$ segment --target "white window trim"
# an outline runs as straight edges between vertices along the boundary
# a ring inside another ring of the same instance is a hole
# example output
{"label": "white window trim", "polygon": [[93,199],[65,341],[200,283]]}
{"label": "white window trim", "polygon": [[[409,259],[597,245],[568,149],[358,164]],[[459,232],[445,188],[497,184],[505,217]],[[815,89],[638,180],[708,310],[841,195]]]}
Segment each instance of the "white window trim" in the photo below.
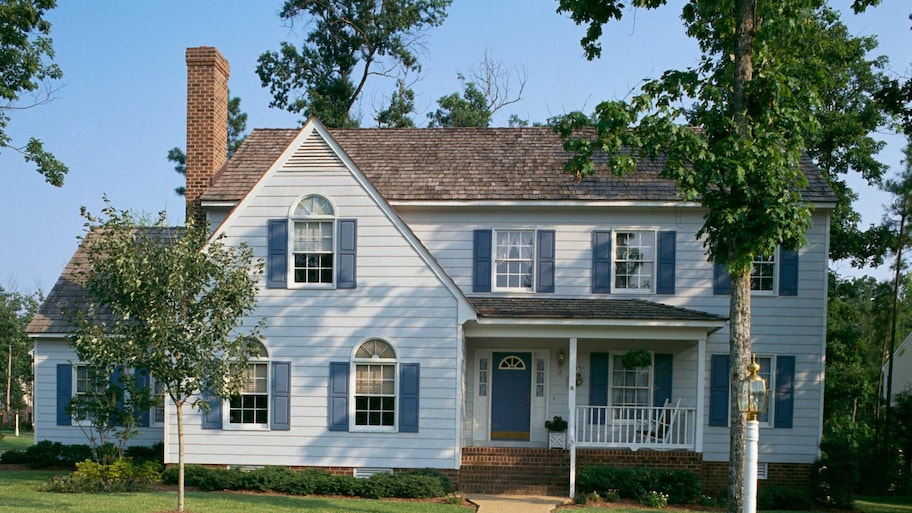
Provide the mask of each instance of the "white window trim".
{"label": "white window trim", "polygon": [[[620,407],[625,407],[624,405],[614,404],[613,397],[614,384],[613,383],[613,376],[615,371],[614,362],[623,358],[624,353],[611,351],[609,355],[611,360],[609,369],[608,388],[608,401],[609,408]],[[649,372],[647,398],[647,404],[637,407],[649,407],[651,403],[654,392],[655,366],[655,355],[653,351],[648,351],[652,359],[652,363],[648,366]]]}
{"label": "white window trim", "polygon": [[[350,397],[349,404],[349,432],[397,433],[399,429],[399,415],[401,410],[399,386],[400,373],[399,364],[399,350],[393,342],[384,337],[368,337],[356,344],[350,359],[349,382]],[[379,364],[392,365],[394,369],[394,418],[392,426],[380,426],[358,425],[356,421],[356,402],[357,392],[356,388],[357,376],[357,368],[358,364]],[[375,339],[388,343],[397,357],[393,358],[374,358],[370,359],[358,358],[354,355],[364,343]]]}
{"label": "white window trim", "polygon": [[[287,217],[287,247],[286,251],[287,257],[287,289],[335,289],[338,266],[338,222],[339,215],[337,206],[329,196],[320,192],[315,192],[299,196],[290,206]],[[295,221],[330,221],[332,229],[332,245],[333,265],[330,283],[305,283],[295,281],[294,242]],[[314,196],[320,197],[329,203],[333,210],[333,216],[326,215],[306,217],[295,216],[294,211],[299,203],[305,199]]]}
{"label": "white window trim", "polygon": [[[161,405],[153,406],[149,408],[149,427],[163,427],[166,425],[168,412],[167,406],[168,396],[163,389],[160,399],[161,401]],[[155,388],[158,381],[151,374],[149,377],[149,386],[152,394],[155,395]],[[159,422],[156,420],[155,411],[159,407],[163,409],[163,420]]]}
{"label": "white window trim", "polygon": [[[78,393],[77,382],[78,368],[84,368],[88,369],[90,365],[86,363],[79,362],[79,363],[71,363],[71,399],[75,399],[76,397],[84,394]],[[92,427],[92,423],[90,419],[80,420],[75,417],[75,414],[71,413],[72,425],[79,427]],[[87,379],[88,381],[88,374]]]}
{"label": "white window trim", "polygon": [[[498,292],[525,293],[535,293],[537,288],[538,276],[537,277],[538,265],[538,228],[495,228],[492,230],[491,257],[491,290]],[[497,284],[498,275],[497,270],[498,259],[497,258],[497,234],[500,232],[532,232],[532,257],[531,282],[530,287],[499,287]]]}
{"label": "white window trim", "polygon": [[[755,290],[751,287],[751,295],[756,296],[778,296],[779,292],[780,262],[781,262],[780,255],[780,250],[778,246],[773,253],[773,261],[772,290]],[[753,263],[751,269],[753,271]]]}
{"label": "white window trim", "polygon": [[774,414],[775,416],[774,405],[774,393],[775,387],[776,365],[777,359],[775,355],[765,354],[757,354],[756,356],[758,363],[762,360],[770,360],[769,371],[769,377],[766,384],[767,388],[767,421],[759,421],[759,427],[764,428],[774,428]]}
{"label": "white window trim", "polygon": [[[611,234],[611,293],[637,295],[646,295],[655,294],[656,287],[658,250],[657,243],[657,234],[658,230],[654,228],[626,228],[622,229],[612,229]],[[651,283],[649,289],[644,289],[622,288],[617,286],[617,277],[618,273],[617,266],[618,262],[617,257],[617,235],[625,233],[652,233],[652,241],[653,257],[651,263]]]}
{"label": "white window trim", "polygon": [[263,345],[264,351],[268,352],[266,357],[249,358],[248,364],[265,364],[267,371],[266,375],[267,415],[267,423],[234,423],[230,422],[230,398],[222,400],[222,429],[230,431],[268,431],[270,428],[270,420],[273,413],[272,380],[273,378],[271,360],[268,351]]}

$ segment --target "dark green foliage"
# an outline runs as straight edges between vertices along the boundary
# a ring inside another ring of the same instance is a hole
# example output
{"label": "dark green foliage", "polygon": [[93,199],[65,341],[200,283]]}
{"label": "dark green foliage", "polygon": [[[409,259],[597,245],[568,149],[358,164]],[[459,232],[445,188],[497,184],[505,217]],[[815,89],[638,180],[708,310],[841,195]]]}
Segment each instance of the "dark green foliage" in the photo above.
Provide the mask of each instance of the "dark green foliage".
{"label": "dark green foliage", "polygon": [[[62,78],[62,70],[52,62],[54,52],[52,40],[49,36],[52,25],[44,18],[48,11],[56,7],[56,0],[17,0],[0,2],[0,150],[9,148],[22,154],[26,161],[35,163],[37,170],[47,182],[57,187],[61,186],[68,169],[50,153],[44,149],[40,140],[31,137],[25,145],[15,146],[6,130],[10,121],[9,111],[27,108],[49,102],[53,93],[51,82]],[[34,100],[28,103],[22,103],[22,95],[35,96]]]}
{"label": "dark green foliage", "polygon": [[464,90],[461,96],[456,92],[438,99],[439,108],[435,112],[428,114],[429,122],[429,127],[442,127],[446,128],[459,127],[488,127],[493,113],[484,94],[474,82],[466,82],[460,75],[460,79],[464,84]]}
{"label": "dark green foliage", "polygon": [[[310,28],[300,49],[284,41],[279,51],[266,52],[259,57],[257,71],[263,86],[268,87],[273,97],[270,106],[302,114],[306,118],[317,116],[325,126],[337,128],[358,126],[358,122],[350,113],[370,75],[402,78],[407,73],[421,70],[414,48],[422,30],[440,25],[446,17],[446,9],[452,0],[328,0],[286,0],[280,14],[281,18],[290,22],[300,21]],[[395,125],[408,117],[402,109],[408,106],[408,98],[401,95],[392,107],[390,122]]]}
{"label": "dark green foliage", "polygon": [[148,461],[153,461],[164,465],[164,445],[162,441],[151,446],[132,446],[125,449],[124,456],[134,463]]}
{"label": "dark green foliage", "polygon": [[807,510],[811,508],[812,502],[807,493],[790,488],[773,486],[758,489],[757,509],[761,510]]}
{"label": "dark green foliage", "polygon": [[[247,490],[265,492],[274,492],[292,495],[334,495],[371,498],[419,498],[443,497],[450,489],[450,480],[444,475],[432,469],[399,474],[378,474],[366,479],[336,475],[317,469],[293,471],[286,468],[269,466],[252,470],[208,468],[196,465],[188,465],[185,469],[186,484],[206,491],[229,490]],[[177,469],[171,466],[163,474],[163,483],[172,484],[177,483]]]}
{"label": "dark green foliage", "polygon": [[624,498],[642,500],[649,491],[661,492],[668,495],[668,502],[672,504],[689,504],[701,497],[702,487],[699,476],[692,472],[684,470],[669,470],[637,468],[590,467],[580,470],[577,481],[578,491],[582,493],[596,492],[606,497],[615,493]]}
{"label": "dark green foliage", "polygon": [[65,445],[59,442],[52,442],[44,440],[23,450],[9,451],[0,454],[0,463],[7,464],[23,464],[35,468],[73,468],[77,462],[92,458],[91,448],[87,445],[78,444],[74,445]]}

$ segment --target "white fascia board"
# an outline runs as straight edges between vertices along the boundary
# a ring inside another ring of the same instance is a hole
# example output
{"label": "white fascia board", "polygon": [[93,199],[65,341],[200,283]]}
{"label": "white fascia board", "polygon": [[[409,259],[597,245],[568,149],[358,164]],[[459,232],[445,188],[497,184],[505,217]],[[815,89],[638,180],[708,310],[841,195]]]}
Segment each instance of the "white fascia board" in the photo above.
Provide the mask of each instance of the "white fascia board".
{"label": "white fascia board", "polygon": [[424,201],[398,200],[389,202],[391,206],[400,207],[457,207],[461,208],[508,207],[549,207],[575,208],[612,207],[616,208],[643,207],[657,208],[668,207],[689,207],[700,208],[700,204],[696,202],[674,201],[639,201],[633,200],[613,201],[555,200],[533,200],[529,201],[523,200],[434,200]]}
{"label": "white fascia board", "polygon": [[238,205],[238,201],[231,200],[213,201],[202,201],[201,204],[202,207],[223,208],[232,208]]}
{"label": "white fascia board", "polygon": [[27,336],[32,339],[38,340],[43,339],[68,339],[71,335],[71,333],[27,333]]}

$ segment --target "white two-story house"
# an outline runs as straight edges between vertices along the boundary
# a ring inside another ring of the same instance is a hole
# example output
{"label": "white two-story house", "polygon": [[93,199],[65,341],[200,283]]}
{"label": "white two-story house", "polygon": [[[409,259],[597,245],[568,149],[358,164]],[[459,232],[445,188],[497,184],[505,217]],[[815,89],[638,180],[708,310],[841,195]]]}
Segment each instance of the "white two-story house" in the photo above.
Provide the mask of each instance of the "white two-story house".
{"label": "white two-story house", "polygon": [[[434,467],[450,474],[465,491],[568,493],[571,471],[588,465],[649,466],[690,469],[702,475],[705,492],[715,494],[726,487],[729,440],[728,276],[724,266],[712,266],[697,234],[705,210],[680,198],[673,182],[659,177],[663,162],[644,163],[636,173],[620,178],[603,169],[582,181],[561,171],[567,157],[559,137],[549,128],[451,129],[327,129],[314,119],[298,129],[254,130],[227,164],[224,152],[228,64],[214,48],[189,48],[187,196],[192,212],[204,213],[214,232],[233,244],[248,243],[267,264],[251,324],[265,317],[261,357],[252,362],[251,384],[243,395],[215,406],[205,416],[193,411],[185,431],[187,462],[216,465],[319,467],[345,473]],[[761,419],[761,483],[803,486],[817,456],[822,422],[829,216],[835,197],[811,162],[804,163],[810,184],[802,196],[814,205],[813,226],[799,252],[782,250],[757,261],[752,276],[752,343],[771,391],[770,409]],[[65,337],[69,331],[59,305],[79,300],[80,288],[71,275],[79,250],[29,328],[35,340],[36,439],[85,443],[61,405],[80,390],[80,367]],[[178,460],[173,406],[165,406],[145,416],[139,444],[163,439],[168,463]],[[565,436],[550,437],[544,422],[556,416],[571,425]]]}

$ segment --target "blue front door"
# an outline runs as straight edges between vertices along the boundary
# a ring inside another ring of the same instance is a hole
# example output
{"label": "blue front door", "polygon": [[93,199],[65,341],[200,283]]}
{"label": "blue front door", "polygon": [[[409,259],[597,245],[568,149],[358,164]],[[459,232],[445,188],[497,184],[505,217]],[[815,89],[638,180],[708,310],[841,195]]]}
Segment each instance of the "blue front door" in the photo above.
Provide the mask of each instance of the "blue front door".
{"label": "blue front door", "polygon": [[528,441],[530,436],[531,368],[531,353],[493,353],[493,359],[494,366],[492,380],[491,426],[491,440],[509,440]]}

